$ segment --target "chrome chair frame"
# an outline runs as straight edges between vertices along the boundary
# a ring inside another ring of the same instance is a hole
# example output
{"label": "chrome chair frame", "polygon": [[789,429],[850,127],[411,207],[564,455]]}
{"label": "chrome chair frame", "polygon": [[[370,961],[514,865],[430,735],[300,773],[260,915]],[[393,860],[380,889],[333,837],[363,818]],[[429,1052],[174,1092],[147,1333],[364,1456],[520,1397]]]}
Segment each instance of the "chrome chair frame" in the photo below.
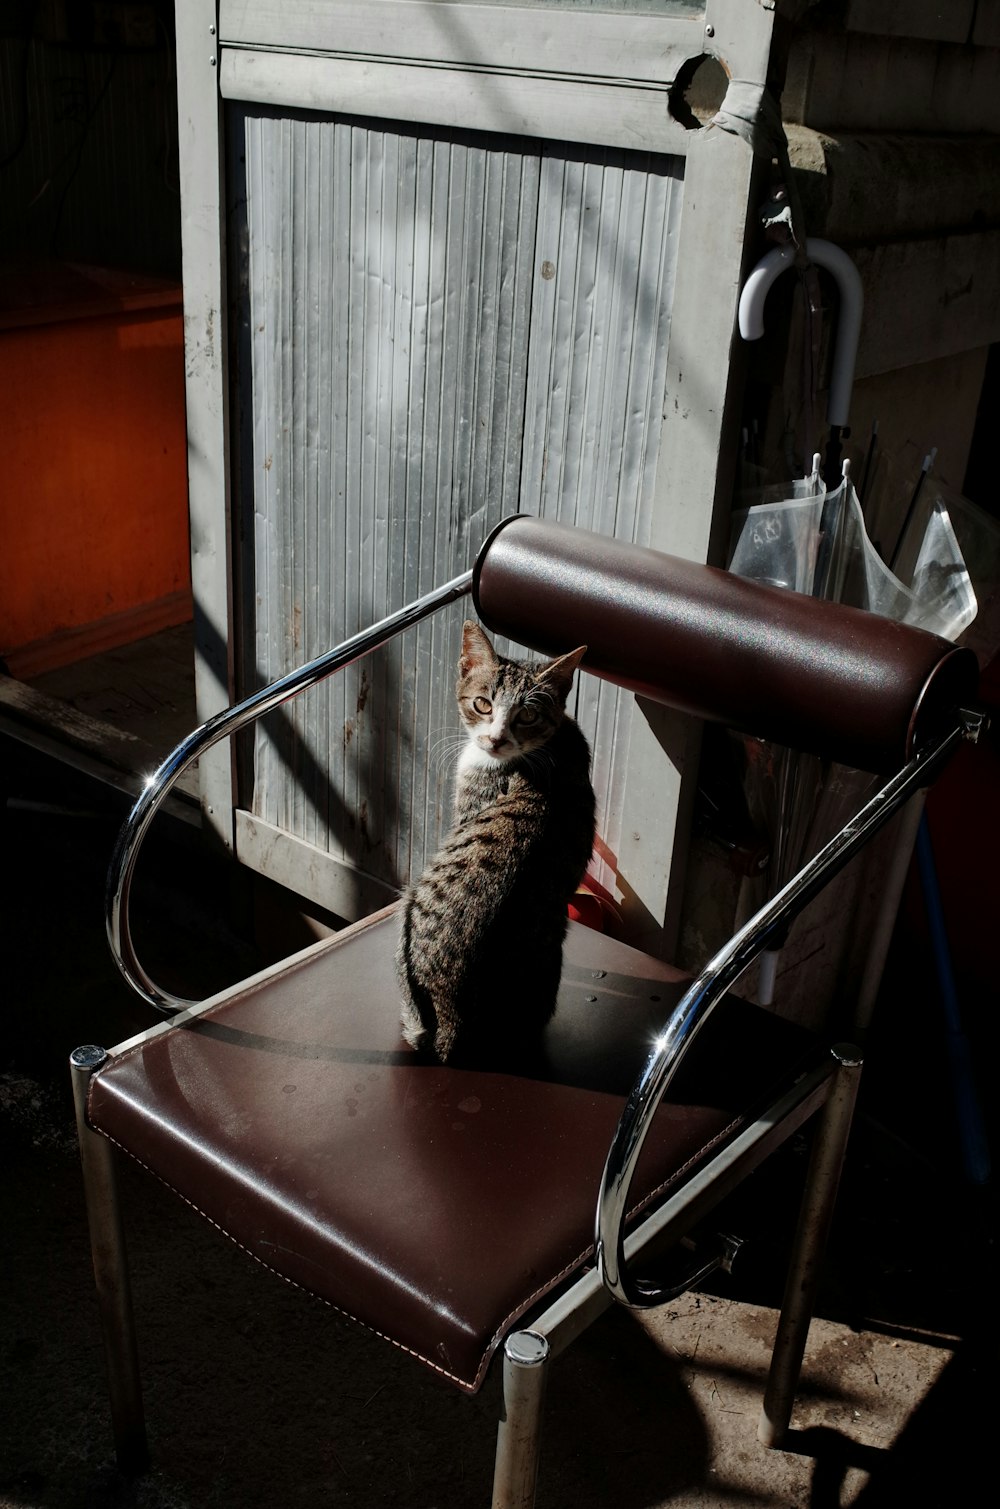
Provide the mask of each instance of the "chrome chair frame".
{"label": "chrome chair frame", "polygon": [[[626,1104],[607,1157],[595,1210],[596,1262],[529,1321],[508,1334],[504,1346],[504,1408],[498,1434],[493,1509],[529,1509],[533,1503],[547,1364],[613,1302],[640,1309],[653,1307],[681,1291],[633,1274],[630,1264],[649,1248],[677,1242],[732,1188],[813,1114],[822,1109],[794,1245],[758,1433],[765,1446],[779,1445],[787,1430],[858,1087],[862,1056],[852,1045],[836,1045],[827,1062],[803,1077],[765,1117],[747,1128],[627,1235],[624,1230],[629,1188],[652,1119],[688,1049],[721,997],[816,895],[938,772],[963,739],[976,740],[984,720],[978,712],[961,709],[954,725],[918,752],[813,859],[718,952],[694,981],[661,1031]],[[471,591],[471,570],[202,724],[174,749],[148,781],[122,829],[111,863],[106,894],[106,922],[112,953],[127,982],[157,1011],[183,1020],[201,1008],[160,988],[141,967],[132,942],[128,913],[131,886],[142,841],[176,779],[207,749]],[[88,1079],[107,1058],[104,1048],[82,1047],[70,1055],[93,1255],[109,1376],[113,1425],[118,1458],[123,1470],[140,1471],[148,1459],[123,1230],[116,1189],[113,1146],[86,1123]]]}

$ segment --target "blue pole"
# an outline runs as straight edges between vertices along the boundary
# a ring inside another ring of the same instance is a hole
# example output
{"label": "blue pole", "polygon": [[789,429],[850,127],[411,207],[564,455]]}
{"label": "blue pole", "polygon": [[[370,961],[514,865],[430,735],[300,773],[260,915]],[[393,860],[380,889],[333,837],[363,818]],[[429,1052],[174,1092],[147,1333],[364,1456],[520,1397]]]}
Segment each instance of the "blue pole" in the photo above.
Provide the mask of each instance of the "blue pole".
{"label": "blue pole", "polygon": [[973,1074],[969,1043],[962,1028],[960,1011],[942,905],[928,820],[925,811],[919,826],[916,848],[919,870],[945,1021],[947,1045],[950,1062],[963,1167],[967,1179],[974,1184],[985,1184],[991,1175],[991,1158]]}

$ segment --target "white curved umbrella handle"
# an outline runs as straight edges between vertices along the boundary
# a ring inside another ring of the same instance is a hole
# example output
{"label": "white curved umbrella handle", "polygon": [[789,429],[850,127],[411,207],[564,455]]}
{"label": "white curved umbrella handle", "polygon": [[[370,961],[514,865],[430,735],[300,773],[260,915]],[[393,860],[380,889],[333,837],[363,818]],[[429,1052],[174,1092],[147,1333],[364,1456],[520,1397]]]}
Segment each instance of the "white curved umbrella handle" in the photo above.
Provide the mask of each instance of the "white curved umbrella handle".
{"label": "white curved umbrella handle", "polygon": [[[840,296],[839,322],[832,366],[827,415],[829,424],[842,427],[847,424],[862,317],[863,297],[861,278],[854,263],[841,248],[823,239],[807,238],[805,245],[807,258],[830,272],[836,281]],[[759,339],[764,332],[763,313],[767,293],[779,275],[795,261],[795,248],[791,244],[772,248],[753,268],[745,282],[739,302],[739,326],[742,337],[747,341]]]}

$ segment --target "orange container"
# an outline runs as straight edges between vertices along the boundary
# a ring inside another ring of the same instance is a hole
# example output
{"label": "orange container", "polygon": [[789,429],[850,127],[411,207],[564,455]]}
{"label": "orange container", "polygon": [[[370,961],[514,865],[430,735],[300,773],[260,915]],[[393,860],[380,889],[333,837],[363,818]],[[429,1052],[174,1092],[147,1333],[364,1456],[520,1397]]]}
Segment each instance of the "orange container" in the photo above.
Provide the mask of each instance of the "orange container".
{"label": "orange container", "polygon": [[191,618],[182,305],[179,284],[107,270],[49,263],[42,267],[0,269],[0,410],[4,443],[0,485],[0,653],[12,674],[23,679]]}

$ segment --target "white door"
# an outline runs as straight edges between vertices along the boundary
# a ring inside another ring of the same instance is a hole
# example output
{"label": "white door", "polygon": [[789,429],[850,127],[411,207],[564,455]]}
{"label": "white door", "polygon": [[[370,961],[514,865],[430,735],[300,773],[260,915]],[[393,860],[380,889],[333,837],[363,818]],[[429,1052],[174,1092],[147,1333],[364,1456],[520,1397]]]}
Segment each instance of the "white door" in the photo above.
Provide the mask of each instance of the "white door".
{"label": "white door", "polygon": [[[273,678],[467,567],[494,522],[513,510],[533,511],[704,559],[710,550],[751,168],[749,149],[721,131],[688,130],[671,116],[670,84],[708,49],[727,58],[725,28],[742,78],[765,68],[771,21],[757,4],[496,5],[445,0],[371,0],[365,4],[226,0],[211,54],[225,108],[214,112],[227,170],[217,170],[222,238],[229,250],[229,347],[219,321],[209,353],[201,324],[188,348],[192,412],[213,381],[226,462],[201,493],[191,465],[195,541],[226,541],[204,564],[208,661],[200,677],[205,715],[227,698]],[[447,814],[445,748],[461,606],[271,718],[242,762],[238,782],[224,754],[203,772],[206,807],[241,859],[344,916],[358,915],[407,878],[436,844]],[[639,928],[655,934],[668,918],[685,742],[673,723],[584,677],[576,713],[592,742],[602,844],[599,878],[622,898]],[[199,130],[185,184],[185,270],[199,287],[222,275],[193,260],[209,230],[187,210],[211,202],[211,155]],[[178,65],[199,68],[188,16]],[[206,132],[213,110],[190,88],[199,105]]]}

